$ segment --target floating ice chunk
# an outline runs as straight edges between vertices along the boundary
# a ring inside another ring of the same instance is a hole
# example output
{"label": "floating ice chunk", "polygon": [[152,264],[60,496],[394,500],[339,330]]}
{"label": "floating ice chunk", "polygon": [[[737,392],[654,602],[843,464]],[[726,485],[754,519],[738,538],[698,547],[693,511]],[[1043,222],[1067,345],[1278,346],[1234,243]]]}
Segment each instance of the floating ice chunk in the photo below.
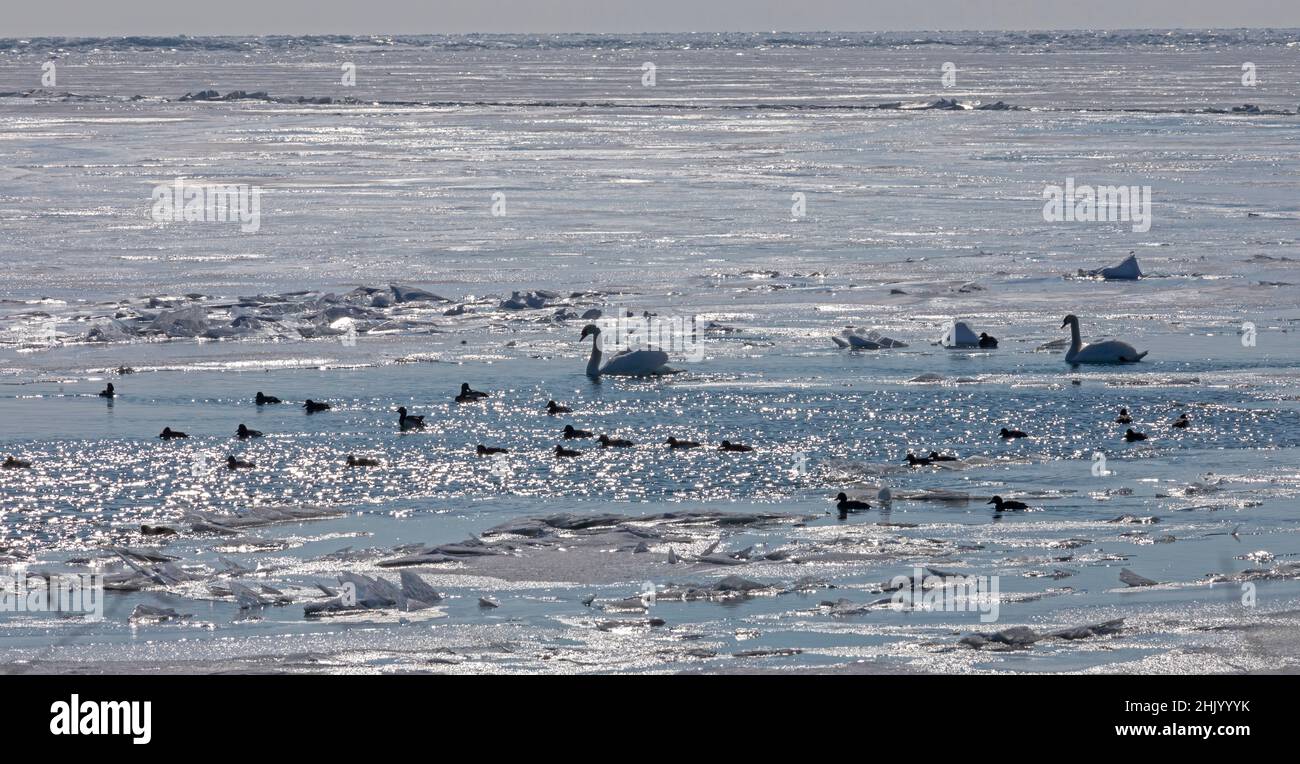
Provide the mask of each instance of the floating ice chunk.
{"label": "floating ice chunk", "polygon": [[209,329],[205,310],[200,307],[191,307],[178,310],[164,312],[158,315],[148,327],[148,331],[161,333],[171,337],[196,337],[204,334]]}
{"label": "floating ice chunk", "polygon": [[393,284],[388,286],[392,290],[394,299],[398,302],[418,302],[422,301],[429,302],[451,302],[448,299],[424,290],[412,287]]}
{"label": "floating ice chunk", "polygon": [[891,348],[907,347],[906,343],[888,337],[873,329],[865,332],[861,329],[845,329],[840,336],[831,338],[840,348],[850,348],[856,350],[873,350]]}
{"label": "floating ice chunk", "polygon": [[955,321],[949,327],[947,331],[940,340],[941,345],[948,348],[979,348],[979,337],[965,322]]}
{"label": "floating ice chunk", "polygon": [[1097,269],[1090,271],[1089,275],[1101,277],[1108,280],[1137,280],[1143,276],[1136,258],[1131,252],[1125,259],[1115,266]]}
{"label": "floating ice chunk", "polygon": [[120,342],[128,340],[135,336],[136,332],[123,322],[116,320],[109,320],[108,322],[95,325],[88,332],[85,339],[91,342]]}
{"label": "floating ice chunk", "polygon": [[545,307],[549,301],[560,297],[557,293],[544,290],[534,290],[526,292],[514,291],[508,299],[502,301],[499,305],[500,309],[517,310],[530,308],[537,309]]}

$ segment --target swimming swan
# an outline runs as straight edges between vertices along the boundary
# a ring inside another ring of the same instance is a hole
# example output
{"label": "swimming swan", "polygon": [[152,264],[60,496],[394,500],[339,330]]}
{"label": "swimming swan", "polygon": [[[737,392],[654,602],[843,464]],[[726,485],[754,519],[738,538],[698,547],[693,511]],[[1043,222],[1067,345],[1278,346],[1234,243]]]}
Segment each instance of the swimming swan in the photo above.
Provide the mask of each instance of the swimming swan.
{"label": "swimming swan", "polygon": [[588,324],[582,331],[580,341],[589,336],[593,336],[593,349],[586,368],[586,373],[589,377],[596,378],[606,375],[621,376],[656,376],[681,372],[666,365],[669,359],[667,353],[661,350],[637,350],[618,353],[601,367],[603,354],[600,345],[600,328],[594,324]]}
{"label": "swimming swan", "polygon": [[1070,325],[1072,340],[1064,360],[1070,364],[1103,364],[1136,363],[1147,355],[1147,351],[1139,352],[1130,344],[1116,340],[1111,340],[1090,344],[1086,346],[1082,345],[1079,320],[1074,314],[1064,317],[1062,328]]}

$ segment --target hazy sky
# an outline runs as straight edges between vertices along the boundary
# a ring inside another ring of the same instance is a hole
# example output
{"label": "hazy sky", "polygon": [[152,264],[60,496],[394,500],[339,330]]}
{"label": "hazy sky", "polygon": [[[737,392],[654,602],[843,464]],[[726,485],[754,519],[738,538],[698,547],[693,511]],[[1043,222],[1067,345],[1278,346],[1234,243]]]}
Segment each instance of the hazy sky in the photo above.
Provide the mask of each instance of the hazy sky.
{"label": "hazy sky", "polygon": [[65,36],[371,33],[554,32],[753,31],[1126,28],[1300,27],[1300,0],[865,0],[5,0],[0,16],[0,37]]}

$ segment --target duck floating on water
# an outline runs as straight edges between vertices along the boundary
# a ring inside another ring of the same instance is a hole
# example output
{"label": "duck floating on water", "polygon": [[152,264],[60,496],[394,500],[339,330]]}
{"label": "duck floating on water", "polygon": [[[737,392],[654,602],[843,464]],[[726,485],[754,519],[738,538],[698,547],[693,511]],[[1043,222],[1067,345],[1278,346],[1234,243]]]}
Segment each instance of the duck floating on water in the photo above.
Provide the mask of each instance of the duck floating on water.
{"label": "duck floating on water", "polygon": [[1170,426],[1174,428],[1188,428],[1190,425],[1190,420],[1187,413],[1183,412]]}
{"label": "duck floating on water", "polygon": [[920,466],[927,466],[931,464],[931,459],[923,457],[918,457],[909,452],[906,456],[906,460],[909,465],[913,467]]}
{"label": "duck floating on water", "polygon": [[110,399],[115,398],[115,391],[113,383],[108,383],[105,389],[98,393],[98,397]]}
{"label": "duck floating on water", "polygon": [[1126,408],[1121,408],[1118,416],[1115,421],[1116,423],[1123,424],[1132,424],[1132,419]]}
{"label": "duck floating on water", "polygon": [[510,453],[508,449],[499,447],[488,447],[482,444],[478,444],[476,447],[476,453],[479,457]]}
{"label": "duck floating on water", "polygon": [[943,455],[935,451],[931,451],[928,457],[931,462],[942,461],[958,461],[960,457],[949,455]]}
{"label": "duck floating on water", "polygon": [[250,461],[241,460],[230,454],[227,459],[226,465],[229,470],[246,469],[251,469],[255,467],[255,463]]}
{"label": "duck floating on water", "polygon": [[733,443],[727,440],[723,440],[720,445],[718,450],[730,452],[750,452],[754,451],[754,447],[739,443]]}
{"label": "duck floating on water", "polygon": [[400,431],[405,432],[415,429],[421,429],[425,428],[424,415],[419,416],[409,415],[405,407],[400,407],[396,410],[399,414],[399,427]]}
{"label": "duck floating on water", "polygon": [[283,401],[277,397],[264,395],[261,391],[257,391],[255,398],[255,404],[259,406],[271,404],[279,404]]}
{"label": "duck floating on water", "polygon": [[1128,442],[1144,441],[1148,439],[1147,435],[1129,428],[1128,428],[1124,435],[1124,439]]}
{"label": "duck floating on water", "polygon": [[164,428],[158,437],[164,440],[179,439],[183,439],[189,437],[186,433],[172,430],[169,426]]}
{"label": "duck floating on water", "polygon": [[572,409],[570,407],[559,405],[553,400],[549,400],[546,407],[548,415],[555,415],[565,413],[572,413]]}
{"label": "duck floating on water", "polygon": [[571,439],[588,438],[593,437],[593,432],[576,429],[571,425],[565,425],[563,432],[563,439]]}
{"label": "duck floating on water", "polygon": [[849,499],[845,492],[839,492],[835,498],[836,506],[841,519],[845,519],[850,512],[856,512],[870,509],[872,505],[863,501]]}
{"label": "duck floating on water", "polygon": [[353,455],[348,455],[346,462],[348,467],[375,467],[380,466],[379,460],[367,457],[357,457]]}
{"label": "duck floating on water", "polygon": [[1010,429],[1003,427],[1000,431],[1000,436],[1006,440],[1028,437],[1027,433],[1017,429]]}
{"label": "duck floating on water", "polygon": [[998,346],[998,340],[982,331],[979,337],[978,347],[984,349],[996,349]]}
{"label": "duck floating on water", "polygon": [[478,391],[471,389],[468,383],[462,383],[459,396],[458,394],[454,400],[458,403],[464,403],[478,401],[490,397],[489,393]]}
{"label": "duck floating on water", "polygon": [[1027,504],[1014,500],[1005,500],[1000,496],[993,496],[986,504],[995,504],[995,510],[999,512],[1006,510],[1024,510],[1029,508]]}
{"label": "duck floating on water", "polygon": [[615,447],[631,447],[635,444],[630,440],[619,438],[612,439],[603,434],[599,436],[598,441],[602,448]]}
{"label": "duck floating on water", "polygon": [[311,399],[307,399],[304,404],[303,407],[308,414],[316,413],[332,409],[331,408],[331,404],[324,402],[317,402]]}
{"label": "duck floating on water", "polygon": [[565,448],[561,445],[557,444],[554,449],[553,453],[557,458],[574,457],[580,456],[580,451]]}
{"label": "duck floating on water", "polygon": [[701,446],[701,443],[695,441],[685,440],[680,440],[670,435],[666,441],[666,444],[673,449],[684,449],[697,448]]}
{"label": "duck floating on water", "polygon": [[7,469],[25,469],[30,468],[32,463],[30,461],[18,459],[12,456],[7,456],[0,467]]}
{"label": "duck floating on water", "polygon": [[238,427],[236,435],[240,440],[245,440],[251,438],[263,437],[263,432],[256,430],[252,430],[246,427],[246,425],[241,423]]}

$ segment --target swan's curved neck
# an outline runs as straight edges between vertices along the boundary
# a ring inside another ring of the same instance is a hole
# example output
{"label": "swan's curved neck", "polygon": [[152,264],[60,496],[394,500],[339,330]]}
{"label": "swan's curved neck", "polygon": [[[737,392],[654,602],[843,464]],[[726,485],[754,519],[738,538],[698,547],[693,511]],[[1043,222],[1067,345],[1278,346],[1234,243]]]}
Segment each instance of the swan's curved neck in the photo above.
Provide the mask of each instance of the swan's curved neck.
{"label": "swan's curved neck", "polygon": [[1070,354],[1076,354],[1081,348],[1081,334],[1078,320],[1077,319],[1070,322],[1071,338]]}
{"label": "swan's curved neck", "polygon": [[602,359],[602,352],[599,346],[599,333],[592,334],[593,342],[592,351],[587,365],[586,374],[593,377],[599,376],[600,363]]}

